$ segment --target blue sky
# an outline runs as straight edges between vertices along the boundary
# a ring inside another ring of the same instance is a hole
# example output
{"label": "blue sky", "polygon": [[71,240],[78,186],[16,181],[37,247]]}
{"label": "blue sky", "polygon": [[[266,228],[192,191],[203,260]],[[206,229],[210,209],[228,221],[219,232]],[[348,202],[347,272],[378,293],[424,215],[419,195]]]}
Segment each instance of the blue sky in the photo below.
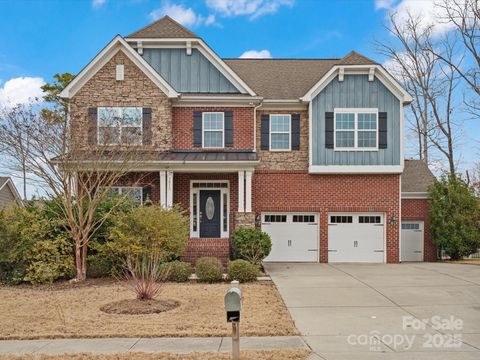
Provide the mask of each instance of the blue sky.
{"label": "blue sky", "polygon": [[[280,58],[323,58],[342,57],[350,51],[355,50],[382,63],[386,60],[375,51],[374,40],[389,39],[384,26],[388,11],[404,9],[405,4],[410,4],[418,11],[426,11],[428,18],[433,0],[274,0],[198,0],[194,1],[170,0],[29,0],[0,0],[0,12],[2,18],[0,28],[0,102],[13,98],[19,101],[38,93],[38,87],[44,81],[50,81],[53,73],[66,72],[77,73],[117,34],[125,36],[167,13],[181,22],[204,39],[221,57],[238,57],[248,51],[251,56],[259,55]],[[463,167],[468,168],[478,156],[478,145],[480,126],[477,122],[467,122],[461,148]],[[412,155],[407,146],[407,156]],[[0,174],[5,172],[0,165]]]}

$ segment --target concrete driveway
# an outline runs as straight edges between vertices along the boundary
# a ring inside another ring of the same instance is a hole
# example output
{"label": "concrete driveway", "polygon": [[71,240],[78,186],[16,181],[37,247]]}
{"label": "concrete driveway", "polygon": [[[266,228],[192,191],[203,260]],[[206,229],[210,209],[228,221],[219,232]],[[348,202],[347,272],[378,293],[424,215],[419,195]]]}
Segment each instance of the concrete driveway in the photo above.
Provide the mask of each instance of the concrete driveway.
{"label": "concrete driveway", "polygon": [[277,287],[299,330],[314,353],[312,358],[333,360],[346,359],[392,359],[441,360],[480,359],[480,266],[437,263],[370,264],[329,264],[269,263],[264,266]]}

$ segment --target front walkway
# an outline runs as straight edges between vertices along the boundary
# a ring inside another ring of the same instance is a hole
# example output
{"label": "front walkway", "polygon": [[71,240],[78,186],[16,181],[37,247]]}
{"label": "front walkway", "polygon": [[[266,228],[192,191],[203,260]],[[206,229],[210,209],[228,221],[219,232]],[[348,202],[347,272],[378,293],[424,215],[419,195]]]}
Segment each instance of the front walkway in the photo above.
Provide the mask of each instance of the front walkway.
{"label": "front walkway", "polygon": [[480,266],[442,263],[362,264],[329,264],[269,263],[264,266],[277,287],[301,334],[314,353],[311,359],[343,360],[409,359],[424,360],[444,360],[480,360]]}
{"label": "front walkway", "polygon": [[[0,354],[13,354],[17,355],[29,353],[42,354],[86,353],[103,354],[114,353],[143,352],[150,353],[165,352],[179,354],[185,354],[193,352],[230,352],[232,345],[230,337],[185,337],[183,338],[113,338],[34,340],[0,340]],[[276,337],[245,337],[240,339],[241,350],[264,350],[298,348],[308,349],[305,343],[299,336],[280,336]]]}

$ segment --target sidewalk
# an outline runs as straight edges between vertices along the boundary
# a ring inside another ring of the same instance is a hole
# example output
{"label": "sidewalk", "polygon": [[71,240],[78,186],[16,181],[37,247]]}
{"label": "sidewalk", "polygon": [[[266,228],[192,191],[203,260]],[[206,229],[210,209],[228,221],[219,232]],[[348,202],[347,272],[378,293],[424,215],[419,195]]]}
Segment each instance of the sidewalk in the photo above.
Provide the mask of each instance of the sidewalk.
{"label": "sidewalk", "polygon": [[[178,354],[184,354],[192,352],[231,352],[231,337],[186,337],[184,338],[105,338],[83,339],[56,339],[34,340],[0,340],[0,354],[11,354],[15,355],[29,353],[57,354],[72,353],[89,353],[102,354],[113,353],[144,352],[148,353],[167,352]],[[279,336],[275,337],[241,337],[240,344],[242,350],[261,350],[295,348],[308,348],[300,336]]]}

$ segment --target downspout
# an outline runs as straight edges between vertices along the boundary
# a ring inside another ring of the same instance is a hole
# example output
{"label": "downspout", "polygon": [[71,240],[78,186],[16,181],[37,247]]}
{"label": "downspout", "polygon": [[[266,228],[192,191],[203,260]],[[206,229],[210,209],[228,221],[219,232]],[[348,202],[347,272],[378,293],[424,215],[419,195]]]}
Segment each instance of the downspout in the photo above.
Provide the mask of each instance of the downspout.
{"label": "downspout", "polygon": [[257,124],[256,117],[256,113],[257,109],[259,109],[263,104],[263,98],[259,105],[255,106],[254,109],[254,133],[253,131],[254,139],[254,143],[253,152],[256,152],[256,122]]}

